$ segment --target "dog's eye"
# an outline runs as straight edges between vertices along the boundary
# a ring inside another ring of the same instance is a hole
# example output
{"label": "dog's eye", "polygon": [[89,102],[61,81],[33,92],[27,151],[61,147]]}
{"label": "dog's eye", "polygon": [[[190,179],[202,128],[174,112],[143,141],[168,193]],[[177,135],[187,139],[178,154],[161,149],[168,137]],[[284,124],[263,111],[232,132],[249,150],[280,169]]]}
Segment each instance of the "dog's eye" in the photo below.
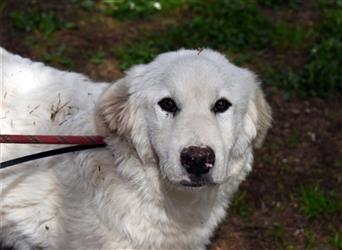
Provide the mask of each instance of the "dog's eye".
{"label": "dog's eye", "polygon": [[165,111],[172,113],[177,113],[175,112],[179,109],[178,108],[175,102],[170,98],[163,98],[162,100],[158,102],[158,105]]}
{"label": "dog's eye", "polygon": [[232,104],[227,100],[223,98],[222,98],[218,100],[215,104],[213,108],[213,112],[217,113],[221,113],[226,111]]}

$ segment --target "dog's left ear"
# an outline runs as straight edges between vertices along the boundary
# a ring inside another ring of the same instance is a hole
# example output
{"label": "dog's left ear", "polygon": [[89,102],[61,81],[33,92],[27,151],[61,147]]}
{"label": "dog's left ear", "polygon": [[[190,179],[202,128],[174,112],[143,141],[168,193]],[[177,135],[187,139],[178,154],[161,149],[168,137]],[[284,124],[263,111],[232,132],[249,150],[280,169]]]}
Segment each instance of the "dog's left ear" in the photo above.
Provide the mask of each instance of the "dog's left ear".
{"label": "dog's left ear", "polygon": [[265,98],[260,86],[259,85],[256,89],[254,97],[251,103],[249,104],[253,107],[249,107],[248,114],[247,114],[253,121],[255,125],[256,129],[256,135],[253,141],[253,143],[254,147],[259,148],[264,140],[266,136],[267,132],[271,125],[272,119],[271,113],[271,109]]}
{"label": "dog's left ear", "polygon": [[265,99],[262,91],[260,86],[256,86],[248,102],[247,109],[244,115],[243,115],[241,132],[236,141],[233,148],[232,152],[235,157],[240,157],[244,154],[246,149],[251,145],[257,148],[260,147],[271,125],[272,118],[271,117],[271,109]]}

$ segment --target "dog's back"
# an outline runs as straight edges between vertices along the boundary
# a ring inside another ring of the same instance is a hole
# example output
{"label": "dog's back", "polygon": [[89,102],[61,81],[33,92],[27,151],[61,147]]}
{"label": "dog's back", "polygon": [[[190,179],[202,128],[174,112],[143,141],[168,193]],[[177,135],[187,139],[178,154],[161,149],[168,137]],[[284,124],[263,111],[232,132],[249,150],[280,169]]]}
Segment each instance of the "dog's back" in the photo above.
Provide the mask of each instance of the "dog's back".
{"label": "dog's back", "polygon": [[[55,69],[10,53],[0,47],[0,68],[2,69],[0,78],[1,82],[1,130],[1,134],[64,134],[69,133],[73,135],[94,133],[94,127],[93,120],[89,120],[90,114],[88,114],[93,112],[94,104],[98,99],[103,90],[109,84],[99,83],[95,84],[81,74],[61,71]],[[46,146],[26,146],[18,145],[12,146],[6,145],[2,145],[2,160],[6,160],[10,158],[35,151],[39,148],[46,149]],[[77,126],[83,124],[87,126]]]}
{"label": "dog's back", "polygon": [[[93,114],[94,104],[103,90],[108,84],[94,83],[82,75],[74,73],[60,71],[10,53],[0,47],[1,115],[0,113],[1,134],[95,134],[93,119],[89,119]],[[60,194],[59,184],[53,169],[46,165],[43,159],[1,170],[0,176],[1,188],[0,197],[1,203],[0,207],[1,225],[0,237],[6,235],[3,244],[14,246],[19,249],[31,248],[32,246],[53,248],[51,237],[56,237],[55,226],[58,214]],[[51,146],[25,145],[9,145],[1,144],[0,162],[51,148]],[[40,239],[35,242],[34,239]]]}

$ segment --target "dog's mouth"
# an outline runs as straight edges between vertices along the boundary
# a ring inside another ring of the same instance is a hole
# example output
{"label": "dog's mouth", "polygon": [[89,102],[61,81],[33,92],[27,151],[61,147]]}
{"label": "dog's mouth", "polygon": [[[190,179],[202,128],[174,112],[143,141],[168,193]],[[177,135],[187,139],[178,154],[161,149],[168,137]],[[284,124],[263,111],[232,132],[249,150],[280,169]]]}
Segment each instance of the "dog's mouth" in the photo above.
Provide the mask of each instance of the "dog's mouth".
{"label": "dog's mouth", "polygon": [[184,180],[180,181],[180,185],[187,187],[192,187],[196,188],[197,187],[212,186],[217,184],[212,180],[211,176],[205,176],[197,177],[199,176],[190,175],[189,178],[189,180]]}
{"label": "dog's mouth", "polygon": [[214,183],[199,182],[195,182],[181,181],[180,184],[185,187],[202,187],[212,185],[214,185]]}

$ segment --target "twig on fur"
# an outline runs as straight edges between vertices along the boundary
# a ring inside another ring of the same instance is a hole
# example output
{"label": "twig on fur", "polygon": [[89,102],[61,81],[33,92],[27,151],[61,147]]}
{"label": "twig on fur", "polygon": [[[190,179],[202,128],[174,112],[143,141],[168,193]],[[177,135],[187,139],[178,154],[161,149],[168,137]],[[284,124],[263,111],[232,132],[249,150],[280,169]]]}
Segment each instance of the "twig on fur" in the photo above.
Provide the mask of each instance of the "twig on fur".
{"label": "twig on fur", "polygon": [[60,126],[64,123],[70,119],[66,119],[64,120],[57,125]]}
{"label": "twig on fur", "polygon": [[29,113],[31,115],[34,111],[40,107],[40,104],[38,105],[32,109]]}
{"label": "twig on fur", "polygon": [[69,101],[65,103],[61,106],[60,107],[61,103],[60,93],[58,93],[58,97],[59,99],[55,110],[54,105],[51,106],[51,113],[50,118],[53,122],[54,121],[56,116],[69,102]]}

